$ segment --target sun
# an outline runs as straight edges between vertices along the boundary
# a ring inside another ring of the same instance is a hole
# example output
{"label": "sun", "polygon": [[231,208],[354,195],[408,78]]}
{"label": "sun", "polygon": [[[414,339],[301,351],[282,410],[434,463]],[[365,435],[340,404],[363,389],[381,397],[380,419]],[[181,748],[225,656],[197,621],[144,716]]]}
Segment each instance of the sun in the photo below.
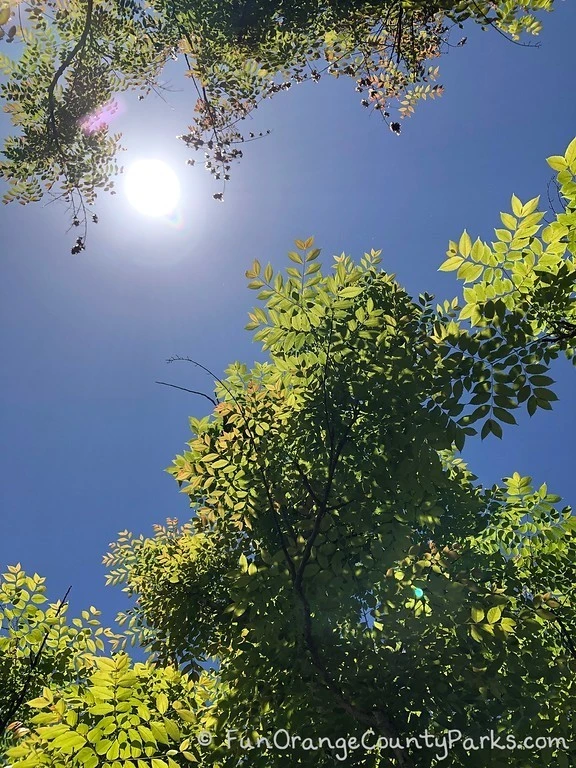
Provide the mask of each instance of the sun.
{"label": "sun", "polygon": [[148,216],[157,217],[169,215],[175,210],[180,198],[180,185],[177,175],[167,164],[160,160],[154,159],[142,159],[133,163],[128,169],[125,182],[125,190],[127,198],[133,207],[141,213]]}

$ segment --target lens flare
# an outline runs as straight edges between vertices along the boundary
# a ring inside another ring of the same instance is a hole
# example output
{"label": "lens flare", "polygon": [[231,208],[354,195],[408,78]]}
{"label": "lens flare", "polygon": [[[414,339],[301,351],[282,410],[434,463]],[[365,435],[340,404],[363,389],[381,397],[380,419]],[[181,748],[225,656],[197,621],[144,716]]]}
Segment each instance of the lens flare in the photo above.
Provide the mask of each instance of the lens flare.
{"label": "lens flare", "polygon": [[103,129],[107,128],[112,121],[121,111],[120,104],[116,99],[112,99],[100,108],[82,118],[79,124],[81,129],[87,134],[91,134]]}

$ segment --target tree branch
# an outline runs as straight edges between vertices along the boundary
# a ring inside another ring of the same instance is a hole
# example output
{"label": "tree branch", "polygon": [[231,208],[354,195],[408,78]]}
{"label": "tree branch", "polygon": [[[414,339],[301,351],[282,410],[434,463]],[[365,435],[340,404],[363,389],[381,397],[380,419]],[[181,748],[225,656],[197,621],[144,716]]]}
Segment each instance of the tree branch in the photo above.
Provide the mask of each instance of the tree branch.
{"label": "tree branch", "polygon": [[[325,686],[333,695],[339,706],[346,712],[359,722],[372,727],[376,727],[381,734],[389,738],[398,740],[398,733],[389,716],[379,710],[365,711],[356,706],[348,700],[332,677],[322,660],[312,632],[312,622],[310,606],[301,584],[295,588],[302,605],[304,622],[304,640],[312,662]],[[396,746],[392,750],[399,765],[403,768],[409,768],[413,763],[400,747]]]}
{"label": "tree branch", "polygon": [[193,390],[187,388],[172,384],[159,381],[155,381],[156,384],[168,386],[174,388],[188,392],[194,394],[201,396],[209,400],[215,407],[218,405],[217,401],[212,398],[208,395],[199,391]]}
{"label": "tree branch", "polygon": [[55,117],[54,113],[55,105],[55,89],[60,78],[73,61],[77,54],[85,47],[89,34],[92,21],[93,5],[93,0],[87,0],[87,8],[85,22],[80,38],[70,53],[64,60],[54,75],[48,87],[47,93],[48,95],[48,108],[49,116],[48,125],[54,137],[58,142]]}

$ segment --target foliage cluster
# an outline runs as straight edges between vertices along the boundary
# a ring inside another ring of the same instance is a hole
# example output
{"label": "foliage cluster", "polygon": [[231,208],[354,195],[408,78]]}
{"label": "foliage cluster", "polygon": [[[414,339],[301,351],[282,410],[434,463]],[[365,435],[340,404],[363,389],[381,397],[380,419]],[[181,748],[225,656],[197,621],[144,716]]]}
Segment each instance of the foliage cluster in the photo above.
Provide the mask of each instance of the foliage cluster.
{"label": "foliage cluster", "polygon": [[14,565],[0,577],[0,740],[4,737],[6,729],[11,723],[17,722],[17,715],[26,721],[24,704],[31,697],[37,694],[49,679],[57,689],[83,674],[89,666],[92,655],[103,651],[105,630],[101,627],[98,618],[99,612],[92,607],[69,625],[66,618],[67,604],[65,599],[55,603],[49,603],[46,594],[45,580],[36,574],[28,576],[19,565]]}
{"label": "foliage cluster", "polygon": [[0,93],[16,131],[5,141],[0,177],[9,182],[4,201],[17,200],[24,204],[48,195],[68,201],[74,225],[84,227],[73,251],[84,249],[90,208],[99,189],[112,190],[120,135],[107,132],[116,106],[115,96],[124,91],[161,91],[160,77],[167,60],[182,58],[196,98],[191,126],[180,138],[192,149],[205,153],[205,165],[222,187],[213,196],[221,201],[233,161],[242,156],[244,142],[259,137],[242,129],[242,122],[264,100],[305,80],[318,81],[324,73],[353,78],[363,106],[377,111],[397,134],[401,124],[388,112],[395,103],[402,118],[413,113],[416,102],[437,96],[443,88],[436,82],[439,68],[432,63],[449,44],[449,30],[469,20],[515,38],[540,31],[538,12],[551,10],[553,0],[473,0],[434,0],[375,0],[326,2],[322,0],[197,0],[24,0],[0,0],[0,38],[19,50],[13,58],[0,52],[0,69],[5,77]]}

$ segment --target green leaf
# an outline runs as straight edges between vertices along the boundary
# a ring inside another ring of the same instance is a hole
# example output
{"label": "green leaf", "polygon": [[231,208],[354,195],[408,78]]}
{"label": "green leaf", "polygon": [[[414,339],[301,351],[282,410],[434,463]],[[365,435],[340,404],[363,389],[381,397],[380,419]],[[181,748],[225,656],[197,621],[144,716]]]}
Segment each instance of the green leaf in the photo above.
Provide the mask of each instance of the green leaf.
{"label": "green leaf", "polygon": [[493,410],[494,416],[498,419],[508,424],[515,425],[517,424],[516,420],[512,413],[505,409],[500,407],[495,407]]}
{"label": "green leaf", "polygon": [[545,387],[551,385],[555,383],[551,377],[543,375],[531,375],[530,380],[531,384],[536,387]]}
{"label": "green leaf", "polygon": [[556,621],[556,616],[553,612],[541,607],[535,610],[536,614],[540,617],[548,621]]}
{"label": "green leaf", "polygon": [[539,195],[529,201],[523,206],[522,211],[522,217],[526,217],[533,213],[537,209],[540,199]]}
{"label": "green leaf", "polygon": [[463,257],[467,257],[470,255],[472,244],[471,239],[466,230],[465,229],[460,238],[458,246],[459,251]]}
{"label": "green leaf", "polygon": [[501,607],[497,606],[492,606],[488,611],[486,615],[487,620],[490,624],[494,624],[498,622],[501,616],[502,611]]}
{"label": "green leaf", "polygon": [[510,231],[505,229],[497,228],[495,232],[497,239],[501,242],[511,242],[512,238],[512,235]]}
{"label": "green leaf", "polygon": [[339,293],[340,298],[355,298],[363,292],[363,287],[349,286],[343,288]]}
{"label": "green leaf", "polygon": [[106,759],[112,761],[116,760],[119,755],[120,749],[118,741],[114,741],[106,753]]}
{"label": "green leaf", "polygon": [[46,699],[42,697],[38,697],[27,702],[28,706],[41,709],[47,707],[51,702]]}
{"label": "green leaf", "polygon": [[568,165],[572,166],[576,160],[576,136],[569,144],[565,153],[565,158]]}
{"label": "green leaf", "polygon": [[533,391],[534,395],[538,400],[549,401],[557,401],[558,399],[557,395],[553,392],[547,389],[541,388],[535,388]]}
{"label": "green leaf", "polygon": [[156,700],[156,707],[159,713],[163,715],[167,712],[169,705],[169,701],[167,695],[162,692],[157,695]]}
{"label": "green leaf", "polygon": [[160,743],[166,744],[170,743],[166,730],[163,724],[152,720],[149,724],[150,729],[155,740]]}
{"label": "green leaf", "polygon": [[169,737],[175,741],[178,741],[181,737],[181,733],[180,729],[176,723],[172,720],[165,717],[164,720],[164,725]]}
{"label": "green leaf", "polygon": [[488,418],[484,423],[481,432],[481,439],[483,440],[491,433],[498,437],[502,438],[502,430],[499,424],[494,419]]}
{"label": "green leaf", "polygon": [[439,271],[443,271],[447,272],[456,270],[465,260],[460,256],[452,256],[443,262],[439,268]]}
{"label": "green leaf", "polygon": [[470,264],[464,275],[464,282],[474,282],[482,275],[484,268],[482,264]]}
{"label": "green leaf", "polygon": [[475,623],[479,623],[483,621],[485,614],[484,610],[481,606],[477,605],[472,605],[470,613],[472,619]]}
{"label": "green leaf", "polygon": [[475,625],[471,625],[470,630],[470,634],[474,640],[480,643],[482,643],[484,639],[481,634],[478,630]]}
{"label": "green leaf", "polygon": [[552,156],[547,158],[547,162],[550,167],[554,170],[559,171],[564,171],[567,167],[567,163],[565,158],[562,156],[555,155],[557,156]]}
{"label": "green leaf", "polygon": [[99,703],[89,708],[90,713],[96,715],[106,715],[114,711],[114,706],[111,704],[103,703]]}
{"label": "green leaf", "polygon": [[513,194],[511,200],[511,205],[514,215],[518,217],[522,216],[522,209],[523,207],[521,202],[517,196]]}
{"label": "green leaf", "polygon": [[84,765],[88,766],[94,764],[94,760],[98,761],[98,758],[94,750],[89,747],[84,747],[76,755],[75,759]]}
{"label": "green leaf", "polygon": [[306,262],[310,262],[315,260],[319,255],[321,253],[321,249],[319,248],[315,248],[311,250],[310,250],[306,256]]}
{"label": "green leaf", "polygon": [[512,632],[516,623],[513,619],[508,617],[503,617],[500,623],[500,627],[506,632]]}
{"label": "green leaf", "polygon": [[504,226],[513,231],[515,231],[517,227],[517,220],[511,215],[507,213],[500,213],[501,219]]}
{"label": "green leaf", "polygon": [[195,724],[198,720],[192,711],[185,709],[178,709],[177,712],[178,716],[186,722],[190,724]]}
{"label": "green leaf", "polygon": [[484,244],[478,237],[472,246],[470,255],[473,261],[478,262],[482,262],[484,255]]}

